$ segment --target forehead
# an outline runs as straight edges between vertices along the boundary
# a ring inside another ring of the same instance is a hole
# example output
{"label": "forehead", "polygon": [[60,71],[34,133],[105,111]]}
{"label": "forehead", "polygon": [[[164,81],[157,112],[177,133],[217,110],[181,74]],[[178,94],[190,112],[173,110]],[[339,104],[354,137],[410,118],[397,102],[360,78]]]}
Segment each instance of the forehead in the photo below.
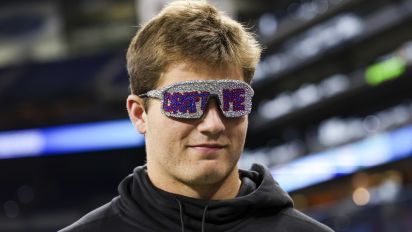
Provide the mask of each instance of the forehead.
{"label": "forehead", "polygon": [[161,74],[159,81],[156,87],[159,88],[178,82],[184,81],[195,80],[219,80],[223,79],[238,80],[244,80],[243,74],[241,68],[237,66],[233,66],[229,65],[224,67],[218,68],[210,66],[204,64],[190,63],[178,63],[169,66],[166,71]]}

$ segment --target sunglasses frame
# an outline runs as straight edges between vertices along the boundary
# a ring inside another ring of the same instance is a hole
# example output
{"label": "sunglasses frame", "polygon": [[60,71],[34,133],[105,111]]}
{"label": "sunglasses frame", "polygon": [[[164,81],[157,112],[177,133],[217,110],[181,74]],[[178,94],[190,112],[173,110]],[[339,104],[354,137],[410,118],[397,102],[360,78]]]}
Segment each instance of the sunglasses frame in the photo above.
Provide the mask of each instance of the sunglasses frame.
{"label": "sunglasses frame", "polygon": [[[159,89],[151,90],[144,94],[138,95],[141,98],[147,97],[159,99],[161,100],[161,112],[168,117],[188,119],[197,119],[201,118],[206,110],[208,102],[211,97],[215,98],[223,115],[228,118],[235,118],[244,116],[250,114],[252,106],[252,99],[254,92],[251,86],[245,81],[224,79],[225,80],[194,80],[178,82],[161,88]],[[196,105],[195,112],[189,113],[187,111],[183,112],[174,110],[173,112],[168,111],[165,107],[171,107],[168,105],[165,106],[165,94],[171,88],[176,88],[179,90],[173,92],[183,92],[186,94],[192,94],[195,92],[200,95],[195,97],[201,97],[202,101],[199,110],[197,101],[191,103]],[[239,97],[242,102],[237,101],[236,97]],[[229,97],[228,101],[222,102]],[[246,99],[250,99],[250,101],[246,101]],[[230,102],[232,102],[231,107],[230,106]]]}

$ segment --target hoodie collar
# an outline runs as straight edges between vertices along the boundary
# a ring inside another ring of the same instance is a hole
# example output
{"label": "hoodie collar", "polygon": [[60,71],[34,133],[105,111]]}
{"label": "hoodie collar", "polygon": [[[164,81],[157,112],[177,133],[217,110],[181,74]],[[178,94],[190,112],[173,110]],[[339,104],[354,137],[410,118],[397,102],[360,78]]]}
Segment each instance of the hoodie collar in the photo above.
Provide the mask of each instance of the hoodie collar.
{"label": "hoodie collar", "polygon": [[[120,184],[118,188],[120,195],[115,204],[126,220],[133,224],[146,224],[153,227],[153,225],[164,226],[170,230],[180,228],[182,223],[187,230],[184,231],[201,231],[202,223],[208,228],[204,231],[225,230],[233,227],[258,210],[278,210],[292,206],[292,202],[290,198],[279,186],[273,179],[269,171],[261,165],[254,164],[250,170],[239,170],[240,176],[242,180],[242,185],[238,195],[236,198],[225,200],[208,200],[192,198],[163,191],[154,186],[150,181],[147,174],[146,166],[142,166],[135,168],[134,172],[123,180]],[[154,230],[165,229],[163,228],[154,228]]]}

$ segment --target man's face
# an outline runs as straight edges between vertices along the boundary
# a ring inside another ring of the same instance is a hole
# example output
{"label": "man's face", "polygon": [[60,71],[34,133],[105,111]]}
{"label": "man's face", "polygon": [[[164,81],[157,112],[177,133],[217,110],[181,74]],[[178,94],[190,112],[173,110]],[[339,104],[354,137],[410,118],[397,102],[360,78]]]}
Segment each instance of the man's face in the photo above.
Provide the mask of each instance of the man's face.
{"label": "man's face", "polygon": [[[156,99],[150,100],[148,109],[146,113],[143,133],[145,133],[148,168],[166,181],[176,181],[189,185],[196,185],[215,184],[221,182],[228,176],[237,170],[237,163],[243,150],[248,122],[247,116],[240,118],[225,118],[221,112],[215,100],[211,98],[206,111],[201,119],[177,119],[168,117],[161,113],[161,101]],[[169,67],[161,77],[157,89],[178,82],[190,80],[217,80],[222,79],[243,80],[242,70],[238,67],[231,67],[223,69],[218,69],[202,65],[180,63]]]}

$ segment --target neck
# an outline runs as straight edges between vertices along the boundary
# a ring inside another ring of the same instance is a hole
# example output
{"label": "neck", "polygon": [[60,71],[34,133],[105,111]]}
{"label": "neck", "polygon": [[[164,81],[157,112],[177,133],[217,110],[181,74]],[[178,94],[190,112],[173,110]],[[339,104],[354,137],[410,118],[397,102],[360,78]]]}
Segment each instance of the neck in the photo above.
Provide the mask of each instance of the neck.
{"label": "neck", "polygon": [[238,173],[237,166],[230,172],[228,176],[221,181],[216,183],[208,184],[191,184],[185,183],[174,178],[170,177],[165,178],[165,175],[162,175],[158,172],[153,172],[148,164],[147,169],[149,178],[153,185],[162,190],[168,192],[189,197],[194,198],[212,200],[219,200],[230,199],[235,198],[239,191],[241,185],[241,181]]}

